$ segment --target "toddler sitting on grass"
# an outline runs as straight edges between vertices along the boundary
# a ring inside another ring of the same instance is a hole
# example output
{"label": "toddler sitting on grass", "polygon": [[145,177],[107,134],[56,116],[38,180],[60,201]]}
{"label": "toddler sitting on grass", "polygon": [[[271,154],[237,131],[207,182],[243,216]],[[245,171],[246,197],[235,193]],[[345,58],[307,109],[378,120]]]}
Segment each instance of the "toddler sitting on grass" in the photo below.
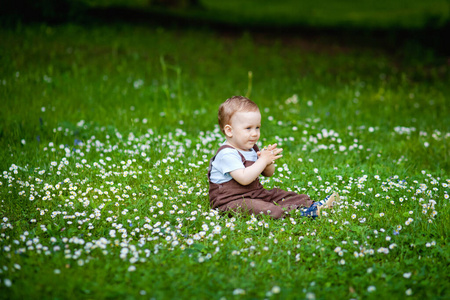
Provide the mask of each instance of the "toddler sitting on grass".
{"label": "toddler sitting on grass", "polygon": [[211,207],[224,212],[236,212],[256,215],[261,214],[266,214],[276,219],[285,217],[290,211],[300,209],[302,216],[315,217],[319,216],[321,208],[331,208],[334,201],[339,200],[339,196],[336,192],[319,202],[312,201],[308,195],[285,191],[277,188],[266,190],[259,181],[259,174],[270,178],[275,172],[274,161],[282,157],[282,149],[277,147],[277,144],[269,145],[260,151],[255,143],[260,139],[261,116],[258,106],[251,100],[242,96],[233,96],[220,105],[218,115],[220,129],[225,135],[226,141],[218,150],[216,154],[211,160],[208,173],[209,185],[209,195]]}

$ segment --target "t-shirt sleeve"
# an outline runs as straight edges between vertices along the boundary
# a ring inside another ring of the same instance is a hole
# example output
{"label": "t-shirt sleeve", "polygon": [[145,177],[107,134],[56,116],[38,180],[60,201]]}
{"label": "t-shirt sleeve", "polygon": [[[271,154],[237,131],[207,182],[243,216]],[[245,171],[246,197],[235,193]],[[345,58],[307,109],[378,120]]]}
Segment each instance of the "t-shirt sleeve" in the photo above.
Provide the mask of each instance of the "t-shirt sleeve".
{"label": "t-shirt sleeve", "polygon": [[239,154],[237,150],[233,149],[224,149],[218,153],[213,163],[213,165],[217,170],[223,174],[225,174],[238,169],[242,169],[245,168],[245,167]]}

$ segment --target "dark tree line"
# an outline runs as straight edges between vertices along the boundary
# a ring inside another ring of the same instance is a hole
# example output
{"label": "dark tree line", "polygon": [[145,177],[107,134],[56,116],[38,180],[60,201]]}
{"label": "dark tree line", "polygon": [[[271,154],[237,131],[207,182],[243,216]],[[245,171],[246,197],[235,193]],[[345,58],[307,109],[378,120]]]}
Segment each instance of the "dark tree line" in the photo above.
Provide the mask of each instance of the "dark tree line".
{"label": "dark tree line", "polygon": [[149,3],[151,5],[157,5],[165,7],[185,8],[188,8],[201,7],[201,4],[199,0],[150,0]]}
{"label": "dark tree line", "polygon": [[75,14],[83,8],[83,2],[75,0],[0,0],[0,5],[1,9],[0,14],[3,18],[11,20],[34,21],[41,21],[60,22],[68,20],[74,14]]}
{"label": "dark tree line", "polygon": [[[34,21],[63,22],[81,18],[80,17],[88,10],[83,0],[0,0],[0,17],[4,22],[9,20]],[[164,8],[175,8],[179,9],[194,8],[200,8],[201,6],[200,0],[148,0],[148,4],[149,8],[155,7]]]}

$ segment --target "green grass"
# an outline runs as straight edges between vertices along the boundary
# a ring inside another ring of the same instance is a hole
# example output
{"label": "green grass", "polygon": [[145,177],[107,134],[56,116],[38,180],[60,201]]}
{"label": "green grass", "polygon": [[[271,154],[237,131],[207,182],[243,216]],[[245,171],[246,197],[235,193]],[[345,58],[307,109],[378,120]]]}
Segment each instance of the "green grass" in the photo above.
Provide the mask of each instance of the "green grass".
{"label": "green grass", "polygon": [[[0,98],[0,162],[1,172],[0,299],[34,298],[141,298],[172,299],[176,298],[337,299],[413,298],[448,299],[449,179],[448,67],[445,58],[412,42],[400,43],[395,51],[343,42],[336,39],[310,39],[160,28],[119,25],[93,27],[33,25],[0,30]],[[206,166],[223,138],[215,126],[218,105],[231,95],[248,93],[248,71],[253,73],[251,98],[259,104],[263,117],[261,145],[278,141],[285,150],[274,177],[264,181],[264,186],[296,190],[319,200],[335,189],[343,196],[343,201],[331,215],[313,221],[295,217],[272,221],[266,217],[220,216],[208,208]]]}

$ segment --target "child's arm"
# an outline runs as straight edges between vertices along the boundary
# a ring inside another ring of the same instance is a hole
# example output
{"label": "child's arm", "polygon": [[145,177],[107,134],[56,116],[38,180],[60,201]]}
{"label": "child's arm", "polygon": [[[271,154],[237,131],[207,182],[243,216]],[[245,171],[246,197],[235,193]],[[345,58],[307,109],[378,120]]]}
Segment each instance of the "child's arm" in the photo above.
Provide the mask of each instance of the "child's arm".
{"label": "child's arm", "polygon": [[263,170],[262,175],[266,177],[270,177],[273,176],[275,169],[275,167],[273,163],[269,165]]}
{"label": "child's arm", "polygon": [[272,148],[276,150],[264,150],[259,153],[259,158],[254,164],[249,167],[244,168],[235,170],[230,172],[231,177],[235,180],[242,185],[247,185],[254,181],[262,172],[266,176],[265,174],[273,175],[274,169],[273,162],[283,156],[278,154],[281,153],[282,149],[275,149],[276,145]]}

